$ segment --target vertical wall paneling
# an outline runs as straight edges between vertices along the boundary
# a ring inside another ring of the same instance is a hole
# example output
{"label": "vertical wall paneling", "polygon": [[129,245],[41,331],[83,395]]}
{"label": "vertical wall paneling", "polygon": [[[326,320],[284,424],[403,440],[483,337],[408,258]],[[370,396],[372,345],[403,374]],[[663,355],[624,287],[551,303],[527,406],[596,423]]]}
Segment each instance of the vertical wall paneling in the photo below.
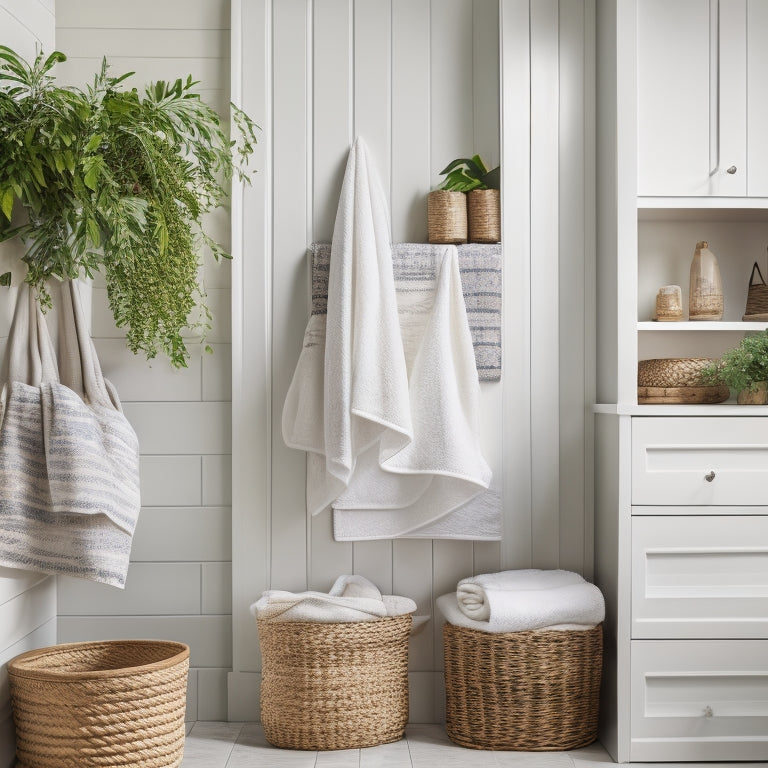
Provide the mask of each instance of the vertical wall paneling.
{"label": "vertical wall paneling", "polygon": [[232,0],[232,100],[247,111],[262,127],[253,163],[257,172],[250,185],[234,185],[232,198],[233,268],[232,432],[233,438],[232,475],[232,595],[233,670],[228,684],[228,716],[233,720],[255,717],[258,712],[258,673],[260,662],[256,626],[248,610],[249,606],[269,585],[270,551],[268,544],[270,527],[272,390],[271,379],[271,216],[272,141],[271,120],[271,4],[265,0]]}
{"label": "vertical wall paneling", "polygon": [[502,544],[502,563],[505,568],[524,568],[532,565],[531,414],[531,327],[530,266],[531,232],[530,150],[531,132],[530,78],[531,74],[530,12],[528,0],[502,0],[501,5],[501,114],[502,232],[504,266],[502,386],[503,390],[502,422],[505,435],[515,434],[517,439],[505,441],[503,451],[504,538]]}
{"label": "vertical wall paneling", "polygon": [[[15,762],[14,732],[12,723],[6,663],[21,652],[56,643],[56,579],[25,571],[0,567],[0,768],[10,768]],[[0,44],[12,48],[29,61],[33,60],[39,49],[49,53],[55,48],[55,13],[53,3],[40,0],[0,0]],[[0,355],[4,354],[6,341],[15,304],[16,289],[0,288]],[[5,272],[23,251],[18,243],[0,243],[0,272]]]}
{"label": "vertical wall paneling", "polygon": [[392,238],[394,242],[426,242],[427,211],[425,190],[429,190],[431,177],[430,154],[430,37],[429,33],[430,15],[430,0],[392,0],[392,112],[391,191]]}
{"label": "vertical wall paneling", "polygon": [[[592,345],[593,327],[585,315],[587,283],[594,273],[584,267],[594,256],[590,247],[589,212],[595,206],[590,184],[594,176],[587,108],[588,81],[593,75],[587,57],[588,3],[561,3],[559,23],[559,221],[559,368],[568,385],[559,387],[559,455],[560,487],[559,510],[560,566],[582,573],[590,569],[586,559],[587,551],[587,520],[591,515],[581,513],[586,507],[587,448],[585,444],[587,405],[593,401],[594,393],[587,390],[585,362],[594,358],[587,347]],[[573,322],[578,317],[585,317],[584,324]]]}
{"label": "vertical wall paneling", "polygon": [[[235,293],[234,323],[249,323],[244,298],[258,282],[257,301],[264,301],[268,320],[249,329],[267,335],[249,344],[248,330],[236,332],[233,353],[233,419],[259,420],[249,399],[250,375],[267,375],[271,386],[269,456],[260,456],[268,470],[270,488],[258,498],[268,506],[268,523],[243,525],[252,515],[245,464],[234,461],[233,621],[235,642],[247,642],[253,623],[237,596],[240,578],[257,570],[271,588],[327,589],[337,575],[350,571],[371,577],[383,590],[410,596],[433,621],[410,640],[411,721],[437,721],[443,716],[441,621],[434,614],[434,600],[467,575],[507,567],[556,566],[562,563],[588,571],[586,537],[591,529],[584,507],[589,488],[579,473],[585,469],[584,448],[584,407],[589,376],[558,345],[574,343],[573,356],[589,357],[583,337],[588,286],[582,284],[561,308],[558,286],[580,276],[589,246],[590,186],[585,177],[591,127],[585,114],[589,75],[587,54],[590,0],[566,4],[518,0],[238,0],[233,7],[244,28],[233,49],[244,95],[251,79],[259,79],[271,107],[268,170],[272,209],[265,222],[268,232],[234,237],[245,254],[265,248],[265,263],[256,258],[232,278],[245,282]],[[501,161],[503,178],[504,304],[502,381],[482,385],[481,440],[504,499],[504,536],[501,542],[401,540],[346,543],[333,542],[330,513],[306,519],[304,455],[283,447],[280,424],[284,398],[297,361],[308,316],[306,245],[331,237],[348,147],[356,134],[365,137],[389,195],[393,241],[424,241],[426,233],[426,194],[442,180],[439,171],[452,159],[479,152],[491,166]],[[250,699],[235,678],[258,680],[250,648],[236,649],[229,693],[231,719],[252,719],[257,709],[255,684]],[[271,53],[245,65],[246,41],[260,38],[260,24],[267,24]],[[255,457],[256,433],[243,427],[233,429],[234,453]],[[249,222],[253,204],[242,199],[242,213],[235,212],[235,228]],[[584,200],[569,209],[559,201],[579,190]],[[250,31],[244,9],[259,8]],[[561,434],[558,415],[566,411],[569,421]],[[572,393],[563,393],[576,380],[585,382]],[[573,250],[564,247],[572,238],[581,244]],[[253,600],[259,579],[250,579]]]}
{"label": "vertical wall paneling", "polygon": [[558,228],[553,224],[559,220],[558,190],[559,174],[559,96],[558,1],[541,0],[531,4],[531,189],[531,332],[537,343],[531,345],[532,469],[532,506],[536,512],[533,523],[532,558],[539,566],[556,567],[559,559],[558,512],[560,472],[559,461],[559,377],[555,374],[559,369],[559,288],[557,279],[559,255]]}
{"label": "vertical wall paneling", "polygon": [[307,203],[311,189],[309,165],[311,110],[311,5],[309,0],[284,0],[272,4],[272,60],[274,88],[272,92],[272,161],[274,170],[272,180],[272,266],[273,284],[272,307],[272,468],[271,581],[277,589],[302,590],[307,588],[307,534],[304,480],[305,456],[301,452],[287,448],[283,442],[281,428],[282,406],[292,377],[306,322],[307,265],[306,252],[310,225],[307,221]]}

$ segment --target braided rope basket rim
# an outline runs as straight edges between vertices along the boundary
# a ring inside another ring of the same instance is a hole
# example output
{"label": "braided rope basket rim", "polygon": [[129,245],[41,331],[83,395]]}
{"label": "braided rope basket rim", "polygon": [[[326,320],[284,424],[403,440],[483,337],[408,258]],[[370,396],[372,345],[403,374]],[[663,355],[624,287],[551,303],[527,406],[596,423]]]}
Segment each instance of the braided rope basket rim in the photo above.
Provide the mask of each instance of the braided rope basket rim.
{"label": "braided rope basket rim", "polygon": [[704,386],[701,380],[701,373],[713,360],[709,358],[655,358],[638,361],[638,387],[683,387],[687,386],[698,387]]}
{"label": "braided rope basket rim", "polygon": [[373,621],[337,623],[257,621],[262,656],[261,721],[266,738],[274,747],[304,750],[330,750],[363,748],[399,740],[403,736],[408,718],[408,641],[412,620],[410,615],[384,617]]}
{"label": "braided rope basket rim", "polygon": [[28,651],[7,662],[13,717],[16,730],[17,768],[95,768],[125,766],[129,768],[176,768],[182,762],[185,736],[186,693],[189,664],[189,646],[179,642],[162,640],[116,640],[62,644]]}
{"label": "braided rope basket rim", "polygon": [[597,737],[603,642],[602,624],[588,630],[550,630],[503,633],[489,633],[445,623],[443,628],[446,699],[446,731],[452,741],[462,746],[475,749],[530,751],[555,751],[579,748],[592,743]]}

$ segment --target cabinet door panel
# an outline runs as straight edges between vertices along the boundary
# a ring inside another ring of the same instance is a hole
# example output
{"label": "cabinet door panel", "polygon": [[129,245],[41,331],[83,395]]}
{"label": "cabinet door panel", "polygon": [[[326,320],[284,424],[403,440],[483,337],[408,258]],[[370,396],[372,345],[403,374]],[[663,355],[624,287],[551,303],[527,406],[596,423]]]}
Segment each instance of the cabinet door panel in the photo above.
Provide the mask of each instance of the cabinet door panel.
{"label": "cabinet door panel", "polygon": [[753,640],[724,641],[720,640],[638,640],[631,643],[631,761],[663,761],[768,760],[768,642]]}
{"label": "cabinet door panel", "polygon": [[646,196],[743,196],[747,191],[746,100],[746,0],[719,0],[718,4],[704,0],[642,0],[638,5],[637,89],[638,95],[638,195]]}
{"label": "cabinet door panel", "polygon": [[688,417],[658,418],[638,417],[632,419],[632,503],[636,505],[660,505],[664,506],[687,505],[768,505],[768,420],[760,417]]}
{"label": "cabinet door panel", "polygon": [[646,517],[634,516],[632,522],[632,638],[768,638],[768,516],[730,517]]}
{"label": "cabinet door panel", "polygon": [[748,125],[748,155],[749,159],[748,174],[748,195],[755,197],[768,196],[768,142],[765,135],[768,130],[768,89],[766,85],[766,73],[768,73],[768,46],[765,41],[765,36],[768,29],[768,2],[764,0],[748,0],[747,17],[748,42],[747,47]]}

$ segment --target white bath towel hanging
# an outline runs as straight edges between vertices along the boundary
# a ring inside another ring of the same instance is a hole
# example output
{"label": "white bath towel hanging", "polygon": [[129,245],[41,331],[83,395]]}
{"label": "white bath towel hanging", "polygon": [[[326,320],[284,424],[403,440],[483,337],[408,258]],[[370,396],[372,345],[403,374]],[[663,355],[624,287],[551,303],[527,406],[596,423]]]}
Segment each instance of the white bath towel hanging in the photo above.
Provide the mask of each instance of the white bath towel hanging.
{"label": "white bath towel hanging", "polygon": [[457,250],[453,245],[435,248],[436,278],[430,285],[422,281],[409,287],[406,281],[397,284],[400,324],[409,378],[409,394],[414,433],[412,442],[398,450],[384,435],[378,455],[373,449],[362,454],[348,488],[334,503],[334,536],[338,541],[425,535],[421,529],[428,527],[430,537],[461,538],[492,538],[500,532],[493,522],[497,519],[498,505],[487,499],[477,502],[478,515],[463,513],[453,521],[449,516],[488,489],[492,473],[481,452],[479,437],[480,388],[462,291]]}
{"label": "white bath towel hanging", "polygon": [[358,137],[349,153],[334,229],[329,281],[328,312],[326,318],[313,315],[307,328],[303,349],[283,409],[283,437],[288,446],[309,451],[307,501],[311,515],[322,511],[347,488],[361,453],[385,440],[389,451],[396,451],[409,443],[413,436],[405,359],[399,328],[392,262],[387,199],[364,141]]}
{"label": "white bath towel hanging", "polygon": [[430,280],[398,281],[396,293],[385,195],[361,138],[350,151],[335,225],[329,267],[327,315],[313,314],[306,329],[302,351],[283,409],[283,435],[287,445],[307,451],[307,505],[311,515],[334,506],[334,536],[338,541],[402,537],[500,539],[500,495],[489,488],[491,473],[479,445],[479,382],[462,290],[455,246],[433,246]]}

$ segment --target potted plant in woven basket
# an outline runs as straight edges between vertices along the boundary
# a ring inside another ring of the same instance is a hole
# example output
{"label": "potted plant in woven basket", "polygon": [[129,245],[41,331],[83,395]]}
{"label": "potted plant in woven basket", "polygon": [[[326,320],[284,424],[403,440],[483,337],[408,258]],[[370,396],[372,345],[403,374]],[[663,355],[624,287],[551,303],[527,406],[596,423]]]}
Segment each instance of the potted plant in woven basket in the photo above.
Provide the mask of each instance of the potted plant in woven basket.
{"label": "potted plant in woven basket", "polygon": [[439,189],[431,192],[428,199],[429,243],[445,242],[460,243],[467,242],[490,243],[500,241],[500,170],[499,166],[489,171],[478,154],[470,158],[460,158],[453,161],[439,173],[446,176]]}
{"label": "potted plant in woven basket", "polygon": [[[244,167],[254,148],[256,125],[234,105],[232,114],[237,141],[231,140],[217,113],[200,99],[192,79],[150,83],[143,92],[121,85],[132,73],[111,77],[105,60],[86,89],[60,86],[52,70],[67,57],[58,51],[45,58],[41,52],[30,65],[10,48],[0,45],[0,241],[15,241],[19,255],[11,261],[34,288],[43,307],[50,305],[46,281],[91,277],[97,270],[104,273],[110,307],[118,327],[126,327],[128,348],[152,358],[162,351],[176,368],[186,366],[189,329],[202,340],[211,322],[200,277],[201,257],[206,248],[217,259],[228,255],[204,230],[204,215],[224,203],[233,174],[248,182]],[[12,271],[0,270],[0,284],[9,285]]]}
{"label": "potted plant in woven basket", "polygon": [[726,351],[719,360],[713,362],[704,371],[702,375],[707,382],[724,384],[737,391],[737,404],[768,404],[768,330],[759,333],[747,335],[736,348]]}

